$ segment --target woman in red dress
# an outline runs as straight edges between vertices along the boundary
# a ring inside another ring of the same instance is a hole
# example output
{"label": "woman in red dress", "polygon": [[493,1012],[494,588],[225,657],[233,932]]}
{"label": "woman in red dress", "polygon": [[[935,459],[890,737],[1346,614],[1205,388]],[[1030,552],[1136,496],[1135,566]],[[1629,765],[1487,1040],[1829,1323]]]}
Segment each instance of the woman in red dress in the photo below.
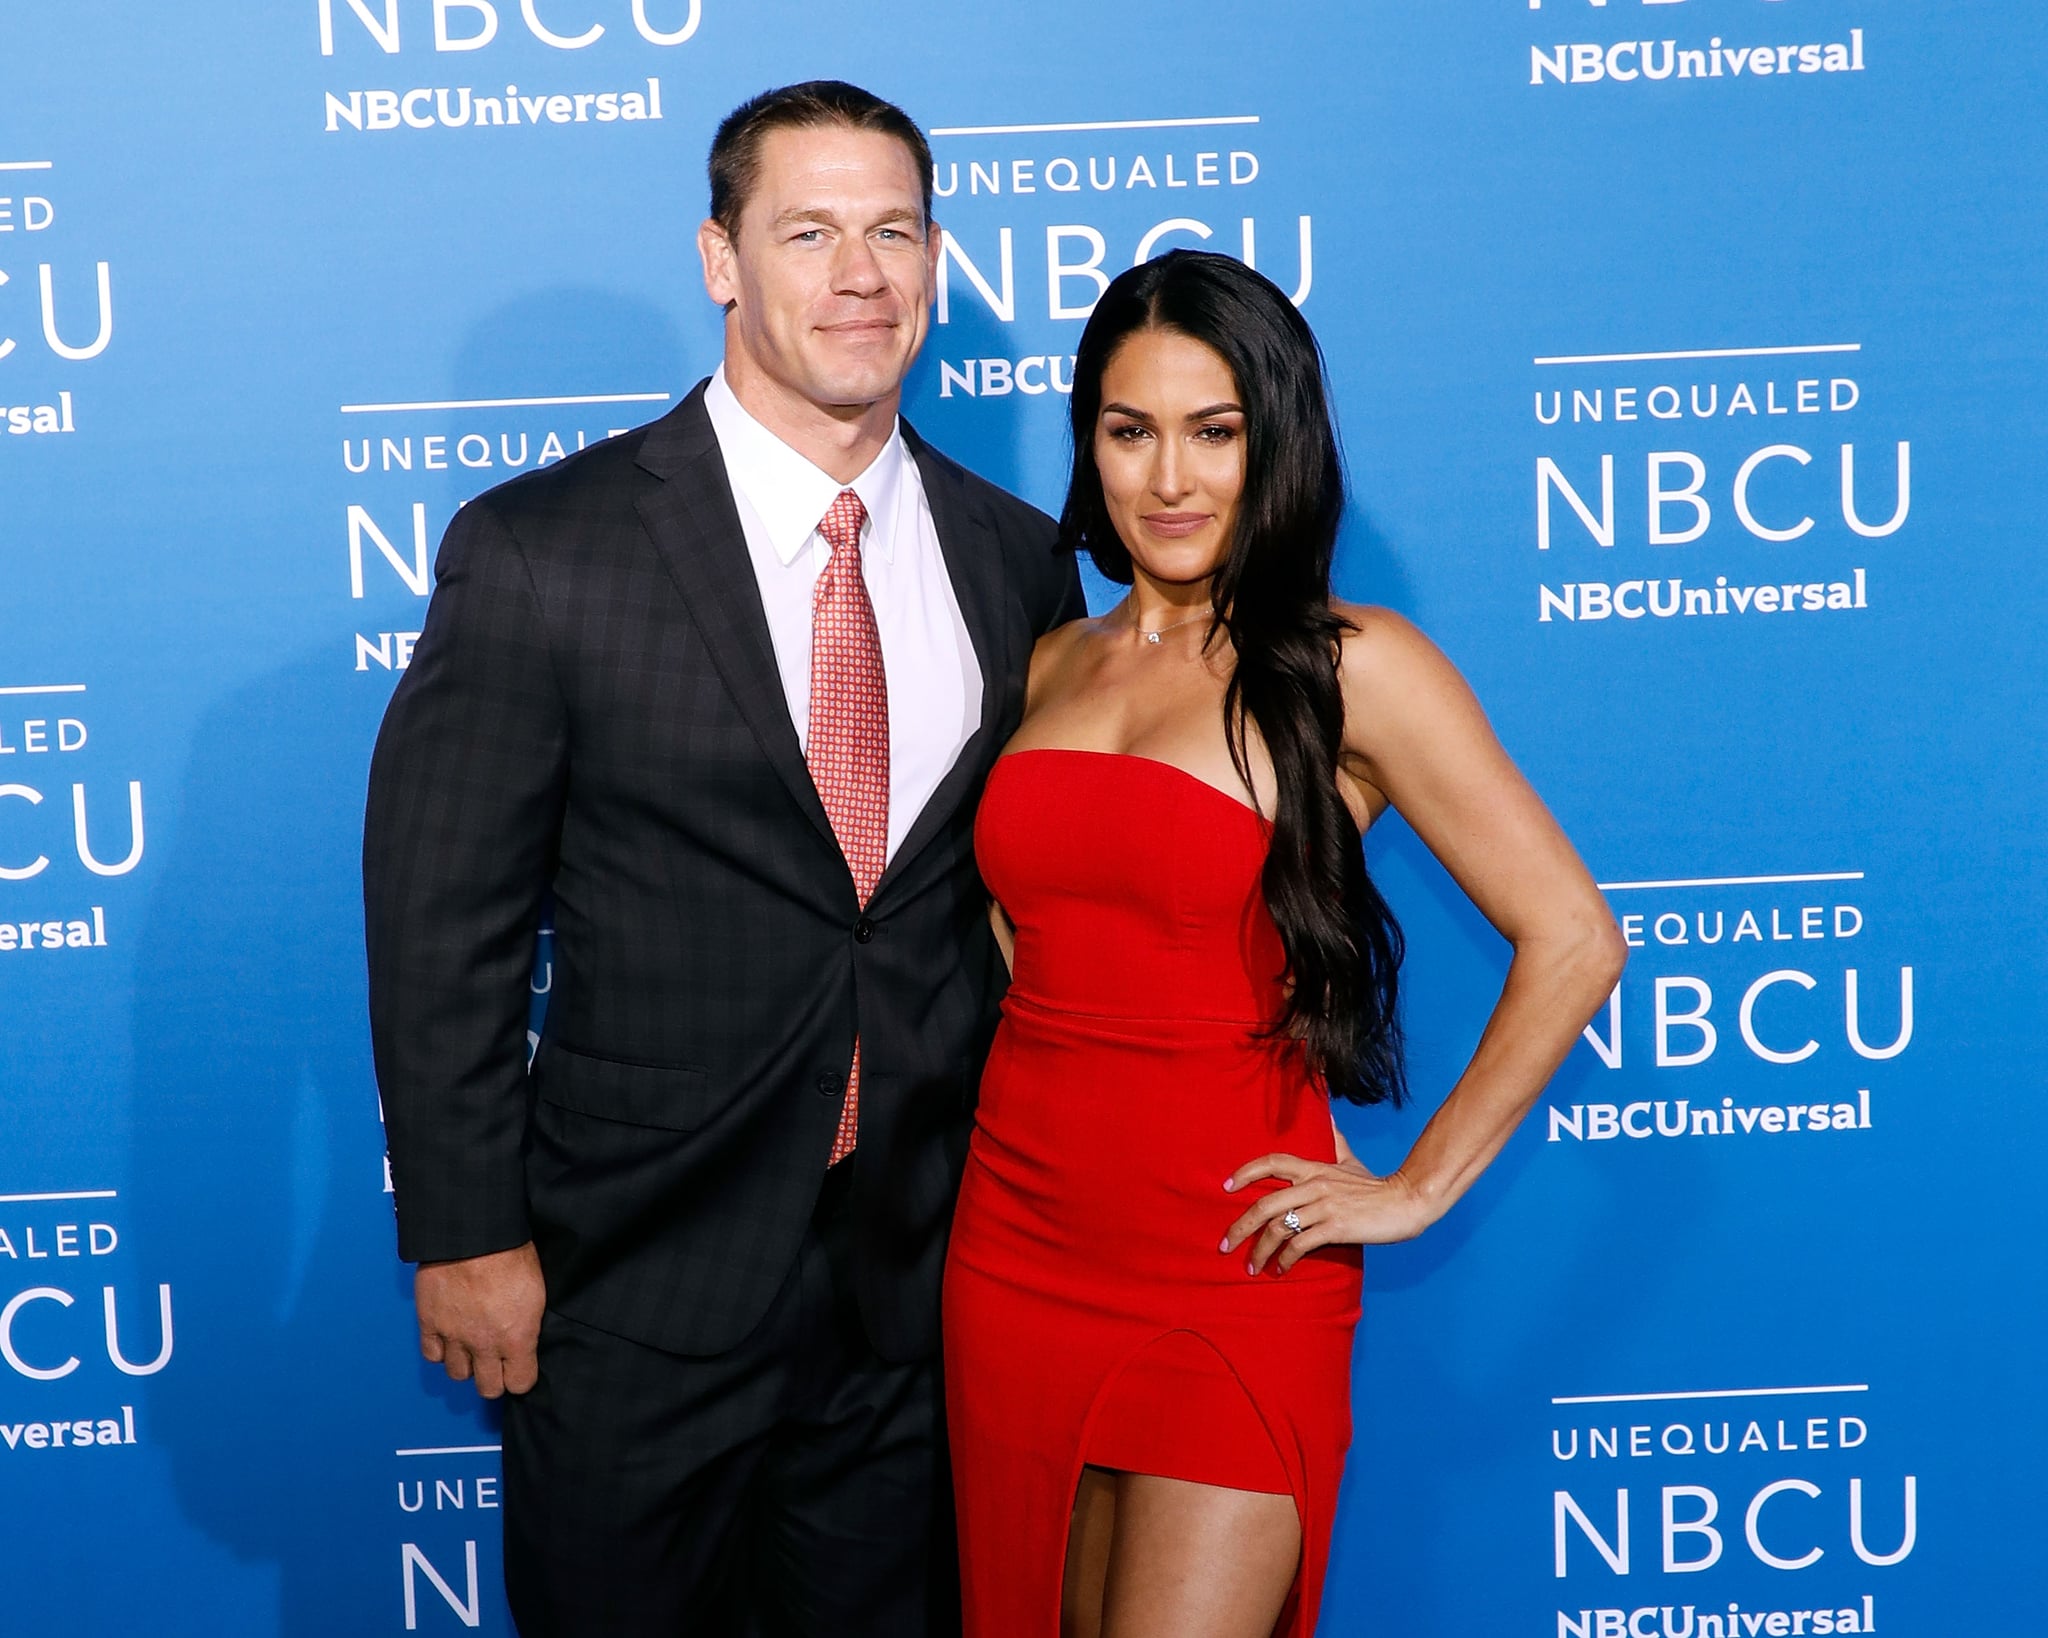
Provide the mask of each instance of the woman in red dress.
{"label": "woman in red dress", "polygon": [[[1307,325],[1275,285],[1227,257],[1175,251],[1114,280],[1084,330],[1072,390],[1074,469],[1062,534],[1132,592],[1103,617],[1071,623],[1038,644],[1022,723],[990,777],[976,843],[1013,979],[986,1072],[946,1273],[946,1368],[968,1638],[1299,1638],[1314,1631],[1350,1420],[1349,1367],[1365,1244],[1409,1239],[1442,1215],[1499,1150],[1617,978],[1623,946],[1602,898],[1566,839],[1500,748],[1462,678],[1422,635],[1392,612],[1331,601],[1328,576],[1344,495],[1317,347]],[[1395,992],[1401,934],[1363,868],[1362,830],[1394,805],[1515,949],[1502,997],[1469,1065],[1395,1173],[1375,1177],[1353,1158],[1331,1119],[1330,1099],[1397,1100],[1404,1090]]]}

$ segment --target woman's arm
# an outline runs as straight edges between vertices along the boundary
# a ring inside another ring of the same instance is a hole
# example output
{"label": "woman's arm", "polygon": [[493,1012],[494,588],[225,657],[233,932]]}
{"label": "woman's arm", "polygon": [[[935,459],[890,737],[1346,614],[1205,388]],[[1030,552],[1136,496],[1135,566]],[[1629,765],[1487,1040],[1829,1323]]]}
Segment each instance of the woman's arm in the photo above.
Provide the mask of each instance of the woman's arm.
{"label": "woman's arm", "polygon": [[[1255,1272],[1277,1253],[1282,1269],[1319,1244],[1396,1242],[1419,1233],[1443,1215],[1501,1150],[1619,977],[1626,949],[1604,899],[1570,843],[1496,740],[1475,697],[1451,663],[1411,624],[1387,610],[1345,608],[1356,629],[1345,641],[1340,669],[1347,717],[1341,767],[1357,806],[1373,812],[1391,803],[1514,950],[1504,988],[1469,1064],[1394,1174],[1375,1178],[1343,1150],[1335,1167],[1272,1155],[1239,1169],[1226,1188],[1278,1176],[1291,1185],[1264,1197],[1232,1226],[1225,1251],[1255,1239],[1248,1261]],[[1278,1220],[1292,1208],[1303,1228],[1291,1236]]]}

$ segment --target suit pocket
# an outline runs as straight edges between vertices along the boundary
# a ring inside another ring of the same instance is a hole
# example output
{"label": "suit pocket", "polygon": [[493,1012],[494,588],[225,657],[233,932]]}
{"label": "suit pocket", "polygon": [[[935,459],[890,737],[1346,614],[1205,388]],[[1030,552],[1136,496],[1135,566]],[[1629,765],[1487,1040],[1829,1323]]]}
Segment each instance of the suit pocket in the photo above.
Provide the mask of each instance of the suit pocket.
{"label": "suit pocket", "polygon": [[704,1071],[693,1067],[649,1065],[595,1055],[543,1039],[532,1070],[538,1101],[582,1115],[620,1123],[668,1131],[689,1132],[701,1126],[711,1113],[708,1080]]}

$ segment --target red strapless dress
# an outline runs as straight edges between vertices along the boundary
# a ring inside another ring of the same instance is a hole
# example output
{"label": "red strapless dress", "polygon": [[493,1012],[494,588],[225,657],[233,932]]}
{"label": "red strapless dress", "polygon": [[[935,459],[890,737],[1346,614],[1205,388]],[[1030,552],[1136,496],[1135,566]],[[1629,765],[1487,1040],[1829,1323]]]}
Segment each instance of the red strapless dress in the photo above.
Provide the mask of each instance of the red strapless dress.
{"label": "red strapless dress", "polygon": [[1270,829],[1248,806],[1174,766],[1134,756],[1038,749],[998,760],[979,811],[975,844],[985,880],[1016,926],[1014,975],[980,1091],[978,1118],[951,1241],[945,1288],[945,1360],[968,1638],[1056,1638],[1071,1505],[1083,1463],[1293,1496],[1302,1528],[1301,1570],[1277,1632],[1304,1638],[1314,1629],[1350,1421],[1349,1364],[1363,1281],[1355,1247],[1312,1252],[1284,1276],[1247,1277],[1243,1254],[1220,1255],[1218,1241],[1251,1196],[1222,1190],[1235,1168],[1270,1151],[1334,1160],[1328,1102],[1296,1046],[1261,1033],[1281,1011],[1283,954],[1259,887]]}

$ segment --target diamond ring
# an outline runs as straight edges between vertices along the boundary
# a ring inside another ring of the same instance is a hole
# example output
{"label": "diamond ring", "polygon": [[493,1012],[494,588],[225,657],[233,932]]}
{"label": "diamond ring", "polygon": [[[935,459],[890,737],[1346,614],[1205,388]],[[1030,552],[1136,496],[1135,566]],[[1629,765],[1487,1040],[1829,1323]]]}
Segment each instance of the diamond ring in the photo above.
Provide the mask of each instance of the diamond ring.
{"label": "diamond ring", "polygon": [[1303,1224],[1297,1210],[1289,1209],[1280,1220],[1282,1225],[1290,1236],[1297,1234],[1302,1230]]}

